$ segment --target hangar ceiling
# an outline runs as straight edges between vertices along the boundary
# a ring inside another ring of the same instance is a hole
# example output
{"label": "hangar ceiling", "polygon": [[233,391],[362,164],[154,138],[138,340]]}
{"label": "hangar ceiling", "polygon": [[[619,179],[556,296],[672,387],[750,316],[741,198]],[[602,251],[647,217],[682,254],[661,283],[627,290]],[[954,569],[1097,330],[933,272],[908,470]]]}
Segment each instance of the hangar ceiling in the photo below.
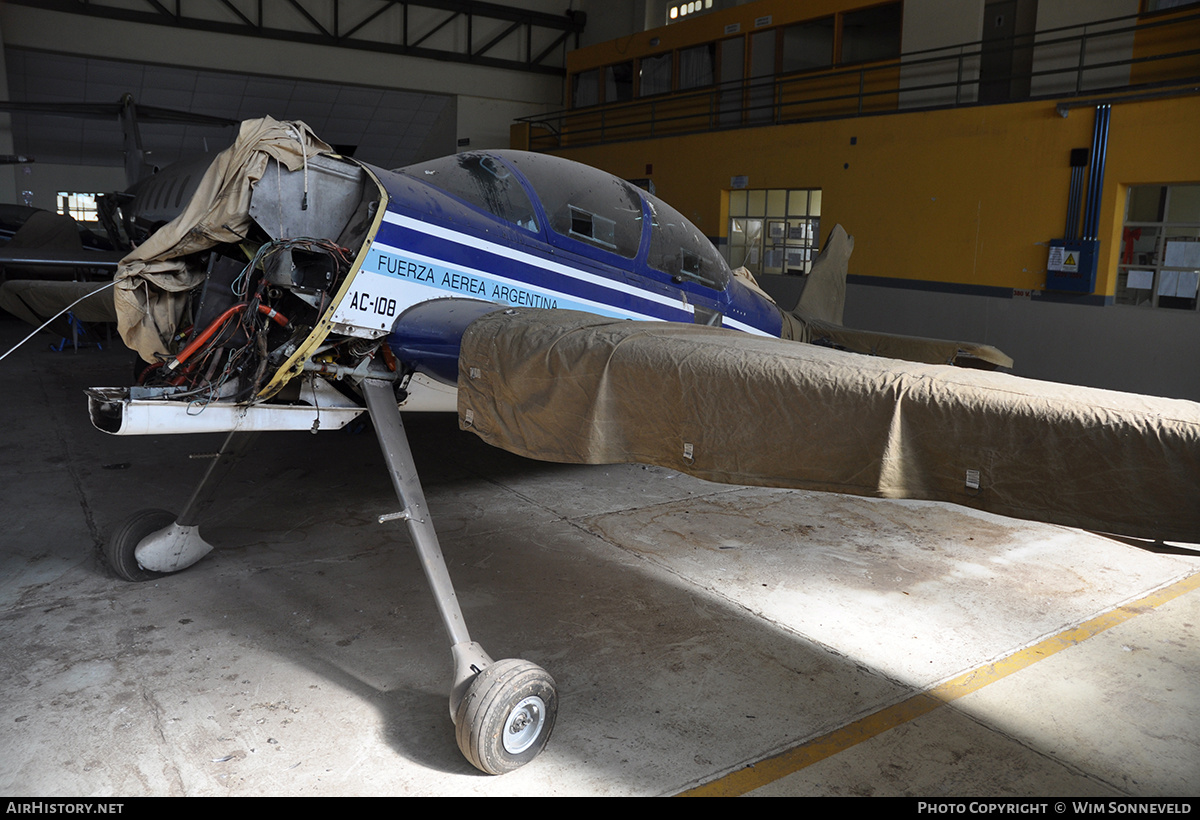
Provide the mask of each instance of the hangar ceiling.
{"label": "hangar ceiling", "polygon": [[[454,151],[455,139],[455,108],[452,97],[447,95],[157,65],[53,53],[10,47],[4,49],[11,102],[116,103],[126,91],[139,103],[239,120],[269,115],[279,119],[302,119],[326,142],[353,150],[354,157],[385,168],[398,167]],[[119,166],[123,164],[121,127],[115,116],[112,121],[14,113],[12,119],[14,151],[47,163]],[[160,167],[185,156],[222,150],[236,134],[230,127],[142,123],[143,146]]]}
{"label": "hangar ceiling", "polygon": [[265,4],[260,0],[192,0],[186,6],[177,0],[171,8],[158,0],[7,0],[11,3],[51,9],[61,12],[148,24],[388,53],[563,76],[565,52],[570,44],[577,48],[588,17],[584,12],[568,9],[562,14],[542,12],[515,4],[462,0],[294,0]]}

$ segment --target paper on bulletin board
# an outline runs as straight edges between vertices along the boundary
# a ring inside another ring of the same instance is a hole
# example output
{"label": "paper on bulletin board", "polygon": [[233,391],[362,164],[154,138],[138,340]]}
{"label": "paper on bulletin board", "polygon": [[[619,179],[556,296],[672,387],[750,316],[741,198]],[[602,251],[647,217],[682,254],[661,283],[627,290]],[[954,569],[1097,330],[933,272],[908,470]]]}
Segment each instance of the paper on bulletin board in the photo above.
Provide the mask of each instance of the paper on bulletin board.
{"label": "paper on bulletin board", "polygon": [[1165,271],[1160,272],[1160,278],[1158,290],[1158,295],[1162,296],[1186,298],[1194,298],[1200,285],[1200,271]]}
{"label": "paper on bulletin board", "polygon": [[1200,241],[1192,240],[1168,240],[1166,244],[1164,259],[1164,265],[1172,267],[1183,267],[1200,268]]}
{"label": "paper on bulletin board", "polygon": [[1127,276],[1126,289],[1133,289],[1150,290],[1153,286],[1153,272],[1148,270],[1129,270]]}
{"label": "paper on bulletin board", "polygon": [[1049,271],[1061,272],[1064,255],[1064,249],[1060,246],[1051,246],[1049,250],[1048,266],[1047,267]]}

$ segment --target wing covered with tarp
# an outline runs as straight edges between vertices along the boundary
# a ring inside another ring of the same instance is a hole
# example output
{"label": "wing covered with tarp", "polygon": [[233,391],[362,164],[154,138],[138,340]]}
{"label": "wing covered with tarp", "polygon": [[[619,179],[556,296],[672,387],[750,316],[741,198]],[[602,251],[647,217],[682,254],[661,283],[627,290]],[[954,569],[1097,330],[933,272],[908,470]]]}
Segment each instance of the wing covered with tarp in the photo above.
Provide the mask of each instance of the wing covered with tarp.
{"label": "wing covered with tarp", "polygon": [[1026,379],[1007,374],[898,361],[702,326],[621,321],[576,312],[511,309],[487,315],[470,325],[462,340],[459,381],[459,423],[491,444],[526,457],[568,463],[648,462],[724,483],[799,488],[889,498],[909,498],[952,502],[999,514],[1133,536],[1200,543],[1200,404]]}
{"label": "wing covered with tarp", "polygon": [[[71,306],[75,319],[85,322],[116,322],[116,312],[111,293],[106,289],[111,283],[16,280],[0,284],[0,308],[35,327],[41,326],[43,322]],[[60,319],[50,327],[55,332],[65,336],[70,334],[70,326],[65,319]]]}

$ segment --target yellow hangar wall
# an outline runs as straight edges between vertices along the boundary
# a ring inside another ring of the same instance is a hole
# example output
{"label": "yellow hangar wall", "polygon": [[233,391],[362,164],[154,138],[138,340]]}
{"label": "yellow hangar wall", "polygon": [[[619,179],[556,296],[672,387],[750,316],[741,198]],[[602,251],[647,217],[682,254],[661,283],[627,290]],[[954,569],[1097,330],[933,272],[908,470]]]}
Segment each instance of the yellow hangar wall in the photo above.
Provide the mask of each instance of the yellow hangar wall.
{"label": "yellow hangar wall", "polygon": [[[748,188],[818,188],[822,189],[821,241],[835,224],[841,223],[857,238],[850,272],[855,275],[1006,289],[1040,290],[1045,287],[1049,240],[1065,236],[1071,149],[1091,147],[1095,107],[1077,106],[1061,117],[1054,101],[1036,101],[746,129],[561,150],[554,153],[605,169],[624,178],[650,178],[658,195],[680,208],[709,236],[726,239],[728,194],[734,177],[744,176]],[[1101,244],[1095,294],[1112,296],[1128,184],[1200,182],[1200,97],[1190,96],[1113,105],[1099,225]]]}
{"label": "yellow hangar wall", "polygon": [[[845,316],[847,326],[942,338],[957,338],[994,344],[1015,358],[1016,375],[1200,401],[1200,317],[1194,312],[1111,304],[1128,185],[1200,182],[1200,98],[1192,96],[1113,105],[1100,219],[1100,254],[1095,295],[1085,296],[1044,293],[1049,240],[1064,237],[1072,148],[1091,146],[1095,106],[1072,108],[1064,119],[1050,100],[770,127],[641,141],[554,152],[632,179],[650,177],[658,194],[678,207],[710,236],[725,240],[728,195],[733,175],[746,175],[749,187],[814,187],[822,189],[821,240],[839,222],[855,236]],[[799,294],[803,277],[774,275],[763,282],[784,304]]]}
{"label": "yellow hangar wall", "polygon": [[[820,242],[840,222],[856,239],[845,313],[849,327],[993,343],[1014,357],[1016,374],[1115,389],[1200,400],[1200,316],[1197,311],[1128,304],[1117,273],[1129,185],[1200,185],[1200,95],[1194,91],[1200,72],[1200,3],[1159,12],[1160,0],[1016,1],[1031,46],[1023,74],[1027,86],[988,104],[978,102],[985,88],[979,39],[985,28],[984,1],[903,0],[903,49],[898,59],[840,64],[843,14],[873,5],[867,0],[823,0],[802,4],[762,0],[568,54],[568,103],[582,75],[590,84],[586,104],[513,126],[513,146],[544,150],[602,168],[626,179],[651,181],[657,194],[681,210],[720,245],[728,244],[730,191],[737,189],[821,189]],[[1099,242],[1095,288],[1091,294],[1062,294],[1045,289],[1050,240],[1066,238],[1072,149],[1090,149],[1099,102],[1112,102],[1097,233]],[[755,37],[774,26],[778,56],[798,43],[788,25],[836,14],[832,63],[814,71],[789,72],[781,56],[773,71],[751,70]],[[731,77],[717,64],[713,74],[725,84],[684,89],[681,56],[695,44],[711,43],[719,56],[730,38],[745,38],[745,72]],[[643,72],[669,51],[676,53],[673,91],[643,96]],[[803,288],[803,275],[763,275],[763,283],[786,307]],[[742,113],[730,122],[724,107],[728,88],[742,89]],[[876,78],[891,89],[857,100],[860,69],[865,88]],[[753,109],[762,82],[772,89],[766,108]],[[609,68],[626,69],[625,88],[610,84]],[[755,116],[777,124],[747,127]]]}

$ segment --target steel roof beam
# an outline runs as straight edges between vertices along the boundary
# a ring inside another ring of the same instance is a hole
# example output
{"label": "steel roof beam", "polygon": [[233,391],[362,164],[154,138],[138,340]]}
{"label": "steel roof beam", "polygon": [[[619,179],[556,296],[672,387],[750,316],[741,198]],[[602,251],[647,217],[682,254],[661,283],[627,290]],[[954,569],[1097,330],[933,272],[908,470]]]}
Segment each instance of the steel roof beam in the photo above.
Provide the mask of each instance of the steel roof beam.
{"label": "steel roof beam", "polygon": [[[547,58],[566,43],[571,34],[578,39],[587,21],[583,12],[569,12],[558,15],[473,0],[378,0],[380,6],[342,31],[343,0],[287,0],[298,15],[295,28],[268,27],[264,22],[264,5],[259,1],[251,11],[233,0],[192,0],[188,8],[194,9],[207,2],[210,8],[221,9],[239,22],[187,15],[183,3],[175,2],[175,12],[158,0],[142,0],[144,11],[127,5],[109,5],[103,0],[7,0],[12,4],[114,20],[244,36],[253,36],[299,43],[356,49],[538,73],[565,74],[565,66],[546,64]],[[386,13],[398,7],[404,16],[400,41],[365,40],[353,36]],[[468,26],[466,48],[450,49],[423,45],[432,35],[463,16]],[[414,42],[409,42],[409,7],[449,12],[449,16]],[[522,27],[525,31],[526,45],[524,59],[488,56],[489,52]],[[476,49],[471,39],[477,20],[507,22],[503,32]],[[537,31],[547,31],[554,35],[552,43],[533,58],[531,45]],[[320,19],[333,20],[332,32]]]}

